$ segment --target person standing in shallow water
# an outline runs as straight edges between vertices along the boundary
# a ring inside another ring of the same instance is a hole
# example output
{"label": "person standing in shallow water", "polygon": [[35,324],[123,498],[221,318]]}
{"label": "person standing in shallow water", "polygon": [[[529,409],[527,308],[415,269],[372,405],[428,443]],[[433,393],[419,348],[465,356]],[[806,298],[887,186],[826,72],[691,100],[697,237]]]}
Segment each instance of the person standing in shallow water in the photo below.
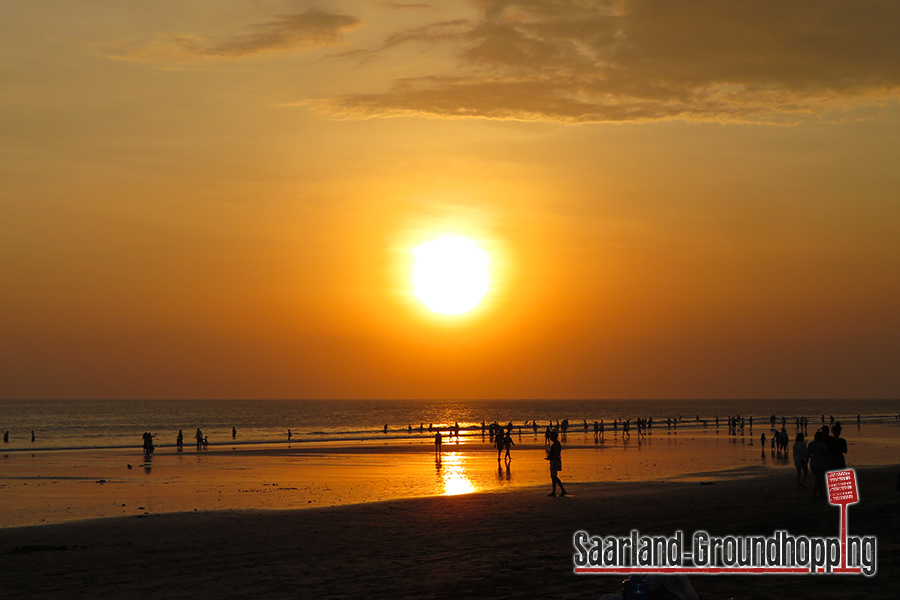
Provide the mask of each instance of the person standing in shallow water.
{"label": "person standing in shallow water", "polygon": [[547,457],[549,461],[550,472],[553,489],[549,496],[557,496],[556,491],[557,484],[561,492],[558,496],[566,496],[567,492],[558,476],[558,472],[562,470],[561,457],[561,445],[558,439],[558,433],[552,430],[550,434],[551,444],[550,449]]}

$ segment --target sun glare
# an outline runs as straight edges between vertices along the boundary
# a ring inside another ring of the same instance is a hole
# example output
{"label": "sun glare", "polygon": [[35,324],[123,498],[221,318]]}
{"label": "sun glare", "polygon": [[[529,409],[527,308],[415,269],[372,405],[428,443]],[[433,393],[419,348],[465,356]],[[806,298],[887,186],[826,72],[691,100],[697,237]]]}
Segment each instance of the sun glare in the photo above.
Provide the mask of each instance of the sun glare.
{"label": "sun glare", "polygon": [[447,315],[457,315],[473,309],[487,292],[489,283],[488,266],[488,256],[475,242],[464,238],[452,236],[445,236],[439,239],[424,243],[414,250],[416,260],[413,274],[414,294],[432,311]]}

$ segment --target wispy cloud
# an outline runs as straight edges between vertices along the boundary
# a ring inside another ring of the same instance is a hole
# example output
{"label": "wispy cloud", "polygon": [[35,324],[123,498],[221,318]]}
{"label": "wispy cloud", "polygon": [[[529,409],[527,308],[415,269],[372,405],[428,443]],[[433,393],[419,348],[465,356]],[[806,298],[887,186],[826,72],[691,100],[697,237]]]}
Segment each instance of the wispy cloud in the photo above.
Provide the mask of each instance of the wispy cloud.
{"label": "wispy cloud", "polygon": [[418,3],[404,3],[382,2],[377,5],[386,8],[400,10],[415,10],[430,9],[434,8],[430,4]]}
{"label": "wispy cloud", "polygon": [[209,56],[235,58],[268,51],[301,48],[329,46],[340,42],[343,32],[358,25],[360,21],[355,17],[311,10],[303,13],[283,16],[271,22],[255,26],[252,33],[221,41],[211,40],[199,37],[182,37],[177,39],[178,44],[192,53]]}
{"label": "wispy cloud", "polygon": [[253,25],[250,32],[225,38],[197,34],[172,36],[123,50],[105,50],[115,58],[169,62],[182,62],[201,57],[234,59],[267,52],[295,50],[332,46],[341,43],[345,32],[360,25],[361,21],[356,17],[313,10],[301,13],[284,15],[265,23]]}
{"label": "wispy cloud", "polygon": [[394,81],[388,93],[359,93],[317,101],[318,109],[331,115],[356,118],[413,114],[443,117],[473,116],[478,117],[575,122],[670,119],[763,120],[820,113],[833,108],[844,109],[896,99],[900,81],[900,45],[896,41],[896,24],[900,22],[900,4],[891,0],[740,0],[684,0],[670,3],[650,0],[476,0],[476,18],[435,24],[393,34],[383,48],[419,43],[447,45],[457,59],[453,69]]}

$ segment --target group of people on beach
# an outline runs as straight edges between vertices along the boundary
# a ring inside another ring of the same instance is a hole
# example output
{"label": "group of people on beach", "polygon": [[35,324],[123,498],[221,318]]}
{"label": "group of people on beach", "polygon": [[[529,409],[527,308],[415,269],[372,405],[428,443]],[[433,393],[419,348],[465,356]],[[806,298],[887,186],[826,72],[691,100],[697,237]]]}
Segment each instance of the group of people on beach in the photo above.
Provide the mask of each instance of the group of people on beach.
{"label": "group of people on beach", "polygon": [[[154,452],[153,438],[157,435],[146,431],[143,435],[144,441],[144,452],[148,455]],[[195,437],[197,450],[208,449],[208,438],[204,435],[199,427],[196,430]],[[175,443],[177,451],[182,451],[184,444],[184,435],[182,430],[178,430]],[[236,435],[236,429],[233,428],[233,439]]]}
{"label": "group of people on beach", "polygon": [[149,432],[144,432],[142,438],[143,436],[143,449],[144,453],[148,456],[152,454],[156,450],[153,443],[153,439],[157,435]]}
{"label": "group of people on beach", "polygon": [[[814,479],[813,499],[826,498],[825,474],[831,470],[846,468],[845,456],[848,447],[846,440],[841,437],[842,426],[831,417],[831,426],[824,425],[826,416],[822,415],[822,427],[815,432],[813,440],[807,444],[804,438],[809,422],[808,417],[796,417],[793,422],[797,431],[793,451],[793,458],[797,473],[797,488],[805,491],[810,469]],[[568,495],[558,475],[562,468],[560,435],[564,437],[569,427],[569,420],[549,422],[543,434],[549,463],[552,488],[551,496],[556,496],[558,486],[562,496]],[[481,428],[482,436],[487,432],[490,436],[490,441],[498,450],[498,462],[511,460],[510,450],[515,444],[512,439],[513,423],[502,426],[495,422],[487,425],[482,421]],[[772,452],[784,453],[787,457],[789,439],[786,416],[780,419],[781,429],[775,429],[779,419],[773,414],[769,420],[773,431],[769,441],[763,432],[760,439],[764,453],[767,441],[771,442]],[[745,427],[748,423],[752,436],[753,416],[746,418],[739,415],[726,417],[729,435],[743,434]],[[635,422],[639,437],[652,431],[653,418],[637,418]],[[600,420],[593,423],[595,441],[604,435],[606,427],[604,421]],[[440,428],[434,436],[435,451],[440,456],[443,438]],[[630,437],[631,419],[622,419],[622,438]],[[677,428],[678,423],[683,417],[666,419],[667,429]],[[539,423],[535,420],[525,422],[524,427],[530,427],[536,435]],[[449,428],[450,435],[459,435],[459,423]],[[620,423],[617,418],[612,424],[613,432],[618,432]],[[590,428],[587,420],[583,420],[582,427],[587,434]],[[706,428],[707,422],[698,415],[696,420]],[[718,414],[715,418],[716,430],[721,425]],[[518,426],[520,438],[523,426]],[[857,423],[861,423],[861,417],[857,415]]]}
{"label": "group of people on beach", "polygon": [[[9,437],[10,433],[8,430],[4,432],[3,438],[3,442],[5,443],[9,443]],[[35,433],[32,429],[31,434],[31,442],[35,442],[36,438]]]}
{"label": "group of people on beach", "polygon": [[[562,425],[557,421],[555,428],[552,423],[547,426],[545,434],[545,443],[548,447],[546,458],[549,462],[552,491],[549,496],[557,496],[557,485],[560,490],[559,496],[566,496],[567,492],[558,474],[562,469],[561,453],[562,447],[559,438],[559,431],[561,427],[568,428],[568,421],[564,420]],[[511,421],[507,426],[501,426],[494,422],[487,427],[491,437],[491,443],[496,446],[498,453],[498,465],[502,459],[508,464],[511,459],[510,449],[515,443],[512,438],[513,425]],[[436,456],[439,464],[442,450],[443,436],[439,428],[434,437],[434,441]],[[455,432],[458,437],[458,422],[455,427],[450,429],[451,435]],[[534,421],[533,430],[537,433],[537,421]],[[486,425],[482,422],[482,432]],[[518,432],[521,434],[521,427]]]}
{"label": "group of people on beach", "polygon": [[798,489],[805,490],[808,471],[812,471],[814,482],[812,499],[827,499],[826,484],[825,480],[827,471],[846,468],[845,455],[848,449],[847,441],[841,437],[842,427],[839,422],[832,426],[824,425],[815,432],[813,440],[807,444],[803,433],[798,431],[792,451],[793,460],[797,473],[797,479]]}

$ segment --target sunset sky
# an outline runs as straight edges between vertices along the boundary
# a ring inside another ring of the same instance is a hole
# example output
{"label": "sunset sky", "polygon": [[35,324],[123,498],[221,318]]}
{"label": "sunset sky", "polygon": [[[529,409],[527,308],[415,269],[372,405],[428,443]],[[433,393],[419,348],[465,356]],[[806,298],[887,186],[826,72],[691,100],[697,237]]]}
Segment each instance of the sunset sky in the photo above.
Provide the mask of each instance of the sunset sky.
{"label": "sunset sky", "polygon": [[[443,0],[436,2],[209,0],[5,0],[0,12],[0,398],[897,398],[900,389],[900,2],[884,1]],[[433,313],[412,295],[413,248],[446,234],[475,240],[490,258],[490,289],[476,309],[454,317]]]}

